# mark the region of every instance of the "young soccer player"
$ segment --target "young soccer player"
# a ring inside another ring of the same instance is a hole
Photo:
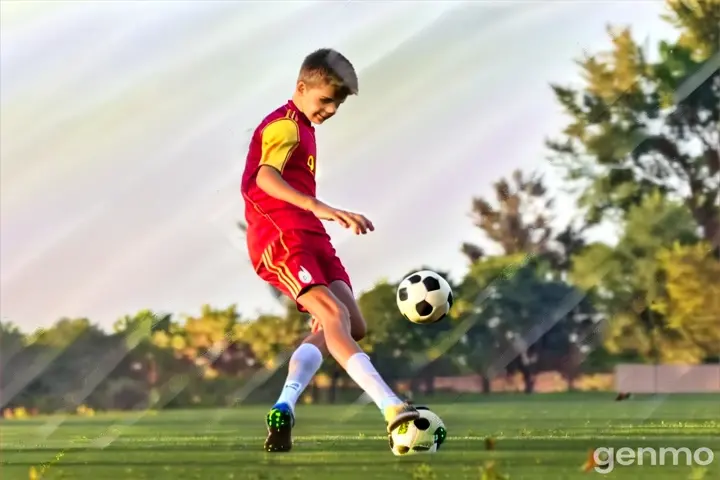
[[[307,56],[302,64],[292,99],[265,117],[253,134],[242,180],[249,254],[258,275],[296,302],[300,311],[308,312],[316,323],[313,331],[296,350],[290,359],[288,377],[278,400],[267,415],[268,436],[265,442],[265,450],[274,452],[291,450],[295,403],[321,365],[324,356],[329,352],[349,375],[373,400],[384,415],[388,433],[400,425],[420,417],[417,410],[401,400],[387,385],[356,342],[365,336],[365,322],[356,303],[348,275],[333,246],[321,220],[334,221],[358,234],[365,234],[374,230],[373,224],[361,214],[334,208],[317,199],[315,177],[317,162],[314,124],[319,125],[334,115],[347,97],[358,93],[358,79],[353,66],[343,55],[331,49],[320,49]]]

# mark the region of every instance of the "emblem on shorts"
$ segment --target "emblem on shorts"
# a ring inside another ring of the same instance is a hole
[[[306,284],[310,283],[313,279],[309,272],[303,267],[301,267],[298,273],[298,278],[302,283]]]

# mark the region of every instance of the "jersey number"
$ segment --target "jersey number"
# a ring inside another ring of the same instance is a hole
[[[315,159],[313,155],[308,156],[307,165],[310,171],[314,174],[315,172]]]

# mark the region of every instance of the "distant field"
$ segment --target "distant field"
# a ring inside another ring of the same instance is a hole
[[[243,479],[289,480],[410,479],[481,479],[480,467],[494,459],[498,471],[515,480],[553,480],[589,478],[675,480],[720,478],[720,395],[645,397],[615,403],[611,394],[532,395],[511,395],[465,398],[462,403],[435,403],[430,406],[444,419],[449,431],[448,441],[437,455],[396,458],[389,451],[381,417],[375,407],[367,406],[356,412],[349,406],[299,406],[295,448],[290,454],[267,454],[262,451],[265,408],[241,406],[235,409],[160,412],[139,417],[142,413],[100,414],[92,418],[69,417],[61,424],[58,416],[0,422],[2,480],[26,480],[33,465],[40,471],[46,463],[42,479],[102,480]],[[591,447],[686,447],[692,450],[706,446],[715,451],[715,461],[705,469],[687,466],[618,466],[608,475],[580,471]],[[484,438],[496,438],[495,450],[486,451]]]

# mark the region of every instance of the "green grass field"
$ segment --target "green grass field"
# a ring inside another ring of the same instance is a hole
[[[523,395],[463,398],[463,402],[433,403],[430,407],[444,419],[449,431],[448,441],[437,454],[398,458],[390,454],[379,412],[369,405],[357,410],[349,406],[299,406],[294,451],[284,454],[268,454],[262,451],[265,408],[251,406],[220,410],[170,411],[155,413],[100,414],[91,418],[36,417],[32,419],[3,421],[0,425],[2,452],[2,480],[28,479],[30,468],[34,466],[44,479],[93,480],[116,479],[138,480],[205,479],[309,479],[313,480],[388,479],[481,479],[482,465],[495,460],[496,470],[512,479],[549,480],[595,478],[672,480],[720,478],[720,396],[695,396],[645,397],[615,403],[611,394]],[[610,474],[580,471],[591,447],[663,447],[712,448],[717,458],[707,467],[684,466],[684,455],[679,456],[683,466],[617,466]],[[496,438],[495,450],[486,450],[484,438]]]

